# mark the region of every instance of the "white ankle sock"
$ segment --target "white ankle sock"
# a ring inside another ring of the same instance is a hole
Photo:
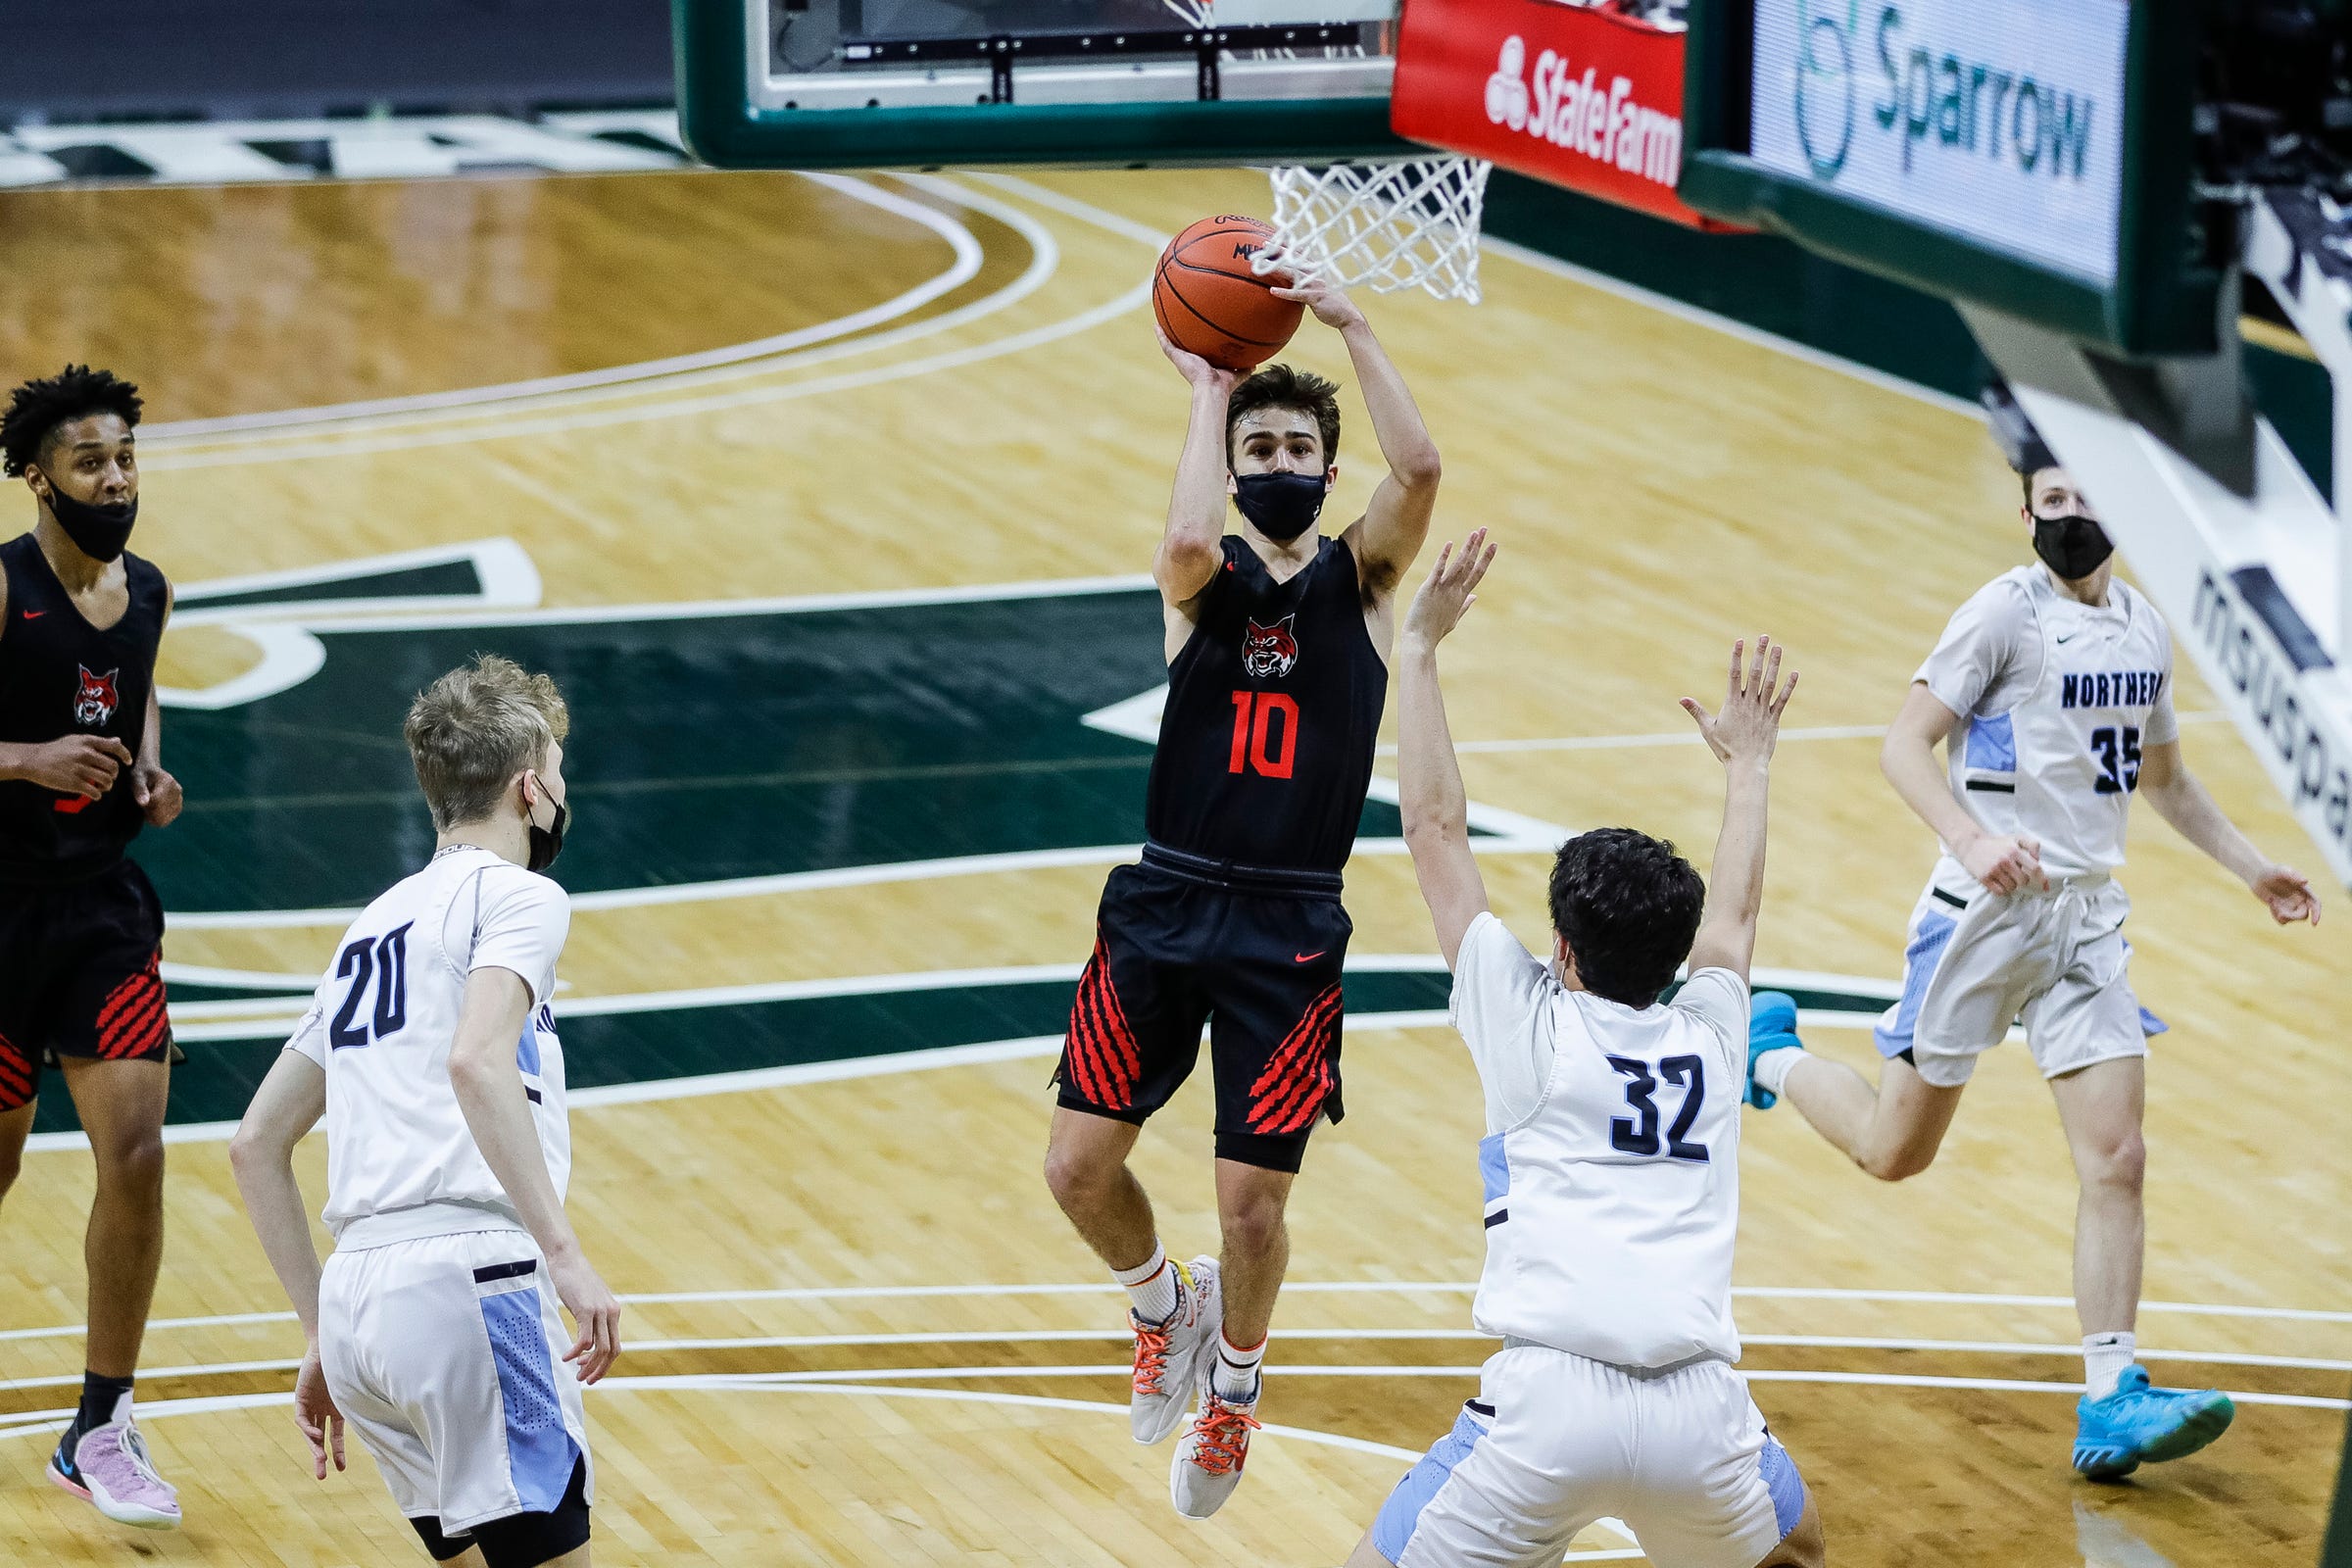
[[[1255,1402],[1267,1342],[1263,1338],[1252,1348],[1238,1348],[1220,1332],[1216,1359],[1211,1376],[1211,1389],[1219,1396],[1233,1402]]]
[[[2115,1391],[2121,1375],[2135,1359],[2136,1348],[2134,1333],[2117,1331],[2086,1336],[2082,1341],[2087,1396],[2093,1399],[2104,1397]]]
[[[1114,1279],[1128,1291],[1136,1315],[1147,1323],[1162,1324],[1175,1313],[1179,1303],[1177,1274],[1162,1246],[1155,1240],[1152,1255],[1146,1262],[1133,1269],[1112,1271]]]
[[[1802,1048],[1786,1048],[1763,1054],[1757,1058],[1753,1070],[1753,1077],[1757,1087],[1777,1096],[1784,1093],[1787,1080],[1791,1070],[1805,1058],[1806,1054]]]

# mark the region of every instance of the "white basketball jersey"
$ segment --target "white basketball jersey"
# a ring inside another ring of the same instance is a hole
[[[530,989],[531,1011],[514,1049],[547,1166],[559,1198],[566,1189],[570,1160],[563,1055],[549,1003],[570,912],[562,887],[484,849],[452,847],[376,899],[347,930],[310,1010],[287,1047],[321,1066],[327,1077],[328,1200],[322,1216],[341,1248],[368,1247],[423,1236],[521,1225],[515,1210],[474,1144],[449,1078],[448,1062],[467,977],[476,968],[501,967],[519,975]]]
[[[1639,1008],[1563,987],[1492,914],[1482,914],[1466,934],[1456,964],[1452,1016],[1478,1063],[1488,1092],[1489,1133],[1479,1146],[1486,1200],[1487,1259],[1473,1309],[1476,1326],[1621,1367],[1661,1367],[1705,1356],[1736,1362],[1740,1349],[1729,1303],[1738,1216],[1738,1153],[1748,1012],[1748,987],[1728,969],[1702,969],[1670,1004]]]
[[[2123,863],[2129,802],[2137,785],[2142,750],[2179,738],[2170,690],[2174,655],[2168,628],[2150,601],[2123,582],[2112,582],[2106,606],[2085,606],[2059,591],[2039,565],[2015,568],[1980,591],[1955,614],[1940,643],[1915,676],[1959,716],[1946,744],[1953,791],[1975,819],[1990,834],[2033,836],[2047,871],[2068,875],[2109,872]],[[1956,867],[1938,867],[1938,887]]]

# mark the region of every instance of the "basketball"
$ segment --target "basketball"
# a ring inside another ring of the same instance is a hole
[[[1154,275],[1153,304],[1159,326],[1174,343],[1219,367],[1238,371],[1250,370],[1283,349],[1301,322],[1303,305],[1279,298],[1271,291],[1287,281],[1280,272],[1260,277],[1251,270],[1251,258],[1272,241],[1273,229],[1265,221],[1242,216],[1217,216],[1200,220],[1178,233],[1159,257]]]

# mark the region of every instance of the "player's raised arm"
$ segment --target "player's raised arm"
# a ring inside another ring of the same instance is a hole
[[[1237,375],[1176,346],[1162,331],[1158,337],[1163,352],[1191,386],[1191,403],[1187,434],[1176,471],[1164,534],[1154,558],[1152,574],[1165,602],[1173,607],[1191,602],[1209,584],[1222,562],[1221,543],[1228,504],[1227,410]]]
[[[560,1298],[572,1313],[579,1338],[564,1359],[577,1362],[582,1384],[598,1382],[618,1354],[619,1302],[585,1257],[549,1173],[515,1055],[515,1047],[533,1008],[530,987],[517,973],[493,964],[472,969],[466,981],[447,1069],[466,1125],[487,1164],[545,1256]]]
[[[1273,290],[1278,297],[1302,301],[1322,323],[1339,331],[1346,343],[1376,439],[1389,468],[1360,520],[1348,530],[1367,593],[1393,592],[1422,546],[1430,524],[1442,472],[1440,453],[1399,371],[1378,341],[1362,312],[1341,290],[1326,283],[1307,282],[1294,288]]]
[[[1468,536],[1457,558],[1447,544],[1407,610],[1399,650],[1399,800],[1403,830],[1425,903],[1432,913],[1441,952],[1450,970],[1470,924],[1489,907],[1484,881],[1469,844],[1465,793],[1449,731],[1436,663],[1436,648],[1475,603],[1475,590],[1497,553],[1481,527]]]
[[[1724,821],[1710,874],[1704,913],[1687,962],[1690,974],[1709,967],[1729,968],[1744,981],[1748,978],[1761,901],[1766,848],[1770,760],[1776,744],[1782,713],[1798,681],[1795,670],[1780,682],[1783,650],[1759,635],[1751,663],[1743,641],[1734,645],[1726,700],[1721,710],[1711,715],[1695,700],[1684,698],[1682,704],[1726,770],[1727,790]]]

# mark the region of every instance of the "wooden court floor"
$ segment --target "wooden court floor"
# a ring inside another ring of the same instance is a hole
[[[189,815],[139,848],[167,897],[174,1019],[191,1057],[174,1088],[168,1254],[140,1387],[149,1440],[188,1511],[181,1535],[131,1540],[41,1483],[41,1460],[78,1377],[79,1232],[91,1171],[55,1102],[0,1223],[0,1561],[325,1564],[421,1561],[368,1464],[315,1486],[281,1403],[301,1343],[238,1206],[220,1137],[353,908],[426,844],[397,744],[399,704],[444,662],[494,647],[554,666],[574,694],[575,917],[561,1004],[575,1082],[573,1214],[629,1312],[622,1372],[592,1399],[604,1563],[1334,1563],[1474,1383],[1478,1103],[1390,808],[1374,800],[1352,867],[1348,1120],[1317,1137],[1293,1210],[1295,1255],[1250,1483],[1212,1523],[1183,1525],[1165,1503],[1165,1456],[1123,1436],[1120,1304],[1040,1179],[1054,1018],[1087,950],[1102,872],[1138,834],[1155,622],[1144,584],[1186,401],[1152,341],[1143,283],[1160,238],[1200,214],[1264,206],[1256,175],[1211,172],[832,178],[677,173],[236,189],[67,190],[0,195],[0,376],[91,358],[140,379],[152,398],[139,545],[181,584],[164,756],[188,783]],[[1711,846],[1720,785],[1674,699],[1709,695],[1731,637],[1771,631],[1805,672],[1781,758],[1761,963],[1807,997],[1815,1048],[1861,1063],[1933,845],[1876,774],[1876,735],[1952,605],[2026,553],[2013,481],[1970,414],[1497,251],[1482,308],[1368,300],[1446,454],[1438,538],[1491,525],[1505,553],[1445,666],[1494,895],[1523,940],[1542,941],[1544,845],[1560,830],[1621,821]],[[2136,985],[2171,1025],[2151,1067],[2146,1356],[2160,1378],[2234,1390],[2238,1425],[2210,1451],[2101,1489],[2072,1479],[2071,1178],[2049,1100],[2018,1049],[1987,1060],[1936,1169],[1899,1189],[1869,1183],[1784,1111],[1748,1119],[1738,1307],[1758,1400],[1817,1491],[1839,1563],[2304,1565],[2316,1558],[2352,1375],[2352,1102],[2342,1055],[2352,906],[2287,933],[2143,811],[2131,844]],[[1213,1248],[1207,1094],[1195,1082],[1146,1137],[1139,1159],[1172,1249]],[[2189,760],[2272,854],[2316,863],[2247,750],[2184,672]],[[1361,506],[1378,465],[1350,388],[1337,514]],[[1348,380],[1337,340],[1309,324],[1290,358]],[[1630,1543],[1596,1526],[1570,1560],[1629,1558]]]

